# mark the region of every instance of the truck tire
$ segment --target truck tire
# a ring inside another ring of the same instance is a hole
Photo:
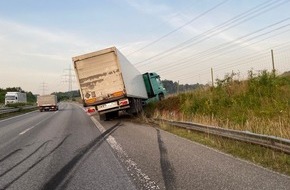
[[[138,112],[136,113],[142,113],[143,111],[143,106],[141,98],[140,100],[139,98],[137,102],[138,106],[137,105],[138,109]]]
[[[165,99],[164,94],[159,94],[158,97],[159,101],[161,101]]]
[[[137,115],[143,111],[143,108],[142,99],[133,98],[131,99],[130,100],[130,109],[128,111],[129,114],[132,114],[136,116]]]

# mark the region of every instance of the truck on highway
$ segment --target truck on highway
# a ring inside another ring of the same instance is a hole
[[[7,92],[5,96],[5,105],[9,104],[22,103],[27,103],[27,100],[26,93],[18,92]]]
[[[57,96],[55,95],[41,95],[37,96],[37,104],[40,112],[45,111],[57,111],[58,109],[58,105]]]
[[[137,113],[141,112],[146,101],[153,99],[160,100],[164,98],[166,92],[161,82],[159,74],[153,73],[147,73],[141,74],[126,58],[116,47],[111,47],[106,49],[78,56],[72,58],[77,79],[79,84],[81,96],[83,101],[84,107],[94,106],[100,115],[102,119],[108,119],[117,116],[120,110],[124,110],[130,113]]]

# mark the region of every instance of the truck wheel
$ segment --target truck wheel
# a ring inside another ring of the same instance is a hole
[[[160,101],[164,100],[165,96],[164,98],[164,94],[160,94],[158,95],[159,101]]]
[[[138,113],[139,113],[143,112],[143,108],[142,101],[141,99],[138,99]]]

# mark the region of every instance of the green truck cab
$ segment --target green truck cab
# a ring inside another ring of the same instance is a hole
[[[146,102],[146,103],[163,100],[166,94],[166,91],[160,79],[160,76],[154,72],[150,73],[149,74],[148,72],[143,74],[143,77],[146,89],[148,95],[148,99]]]

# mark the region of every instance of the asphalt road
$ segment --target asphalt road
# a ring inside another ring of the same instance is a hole
[[[101,134],[87,114],[77,105],[65,103],[60,105],[60,110],[56,112],[34,112],[13,118],[0,121],[0,189],[25,189],[29,190],[38,189],[45,189],[49,190],[56,189],[137,189],[129,176],[116,157],[110,146],[104,139],[104,134]],[[114,128],[105,132],[109,134]]]
[[[290,189],[290,178],[255,165],[222,153],[155,128],[151,126],[131,122],[130,117],[122,117],[108,121],[99,121],[98,116],[88,116],[79,105],[62,103],[58,112],[34,112],[0,121],[0,189],[122,189],[229,189]]]
[[[290,190],[290,177],[273,172],[269,170],[245,161],[236,158],[191,141],[182,138],[150,126],[131,122],[129,118],[121,118],[110,121],[104,121],[99,123],[100,129],[104,131],[117,124],[120,126],[111,135],[111,139],[107,140],[120,160],[126,167],[129,173],[144,184],[137,184],[137,188],[150,187],[153,189],[183,189],[220,190],[228,189],[243,190],[248,189],[256,190],[260,189],[275,190]],[[94,116],[96,124],[99,122],[97,116]],[[130,167],[130,162],[134,162],[134,168]],[[117,149],[115,143],[117,142],[118,144]]]

